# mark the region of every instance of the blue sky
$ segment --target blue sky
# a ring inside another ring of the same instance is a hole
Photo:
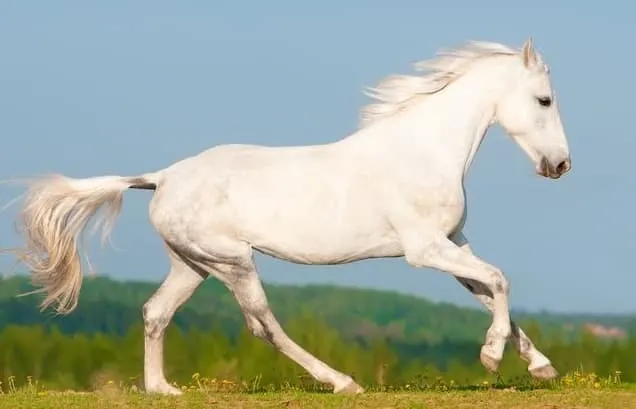
[[[630,19],[634,7],[605,7],[599,3],[581,3],[575,7],[548,6],[557,2],[532,1],[519,8],[506,1],[442,2],[360,0],[307,2],[279,1],[181,1],[35,2],[0,2],[0,180],[57,171],[76,177],[149,172],[217,144],[242,142],[272,145],[314,144],[338,140],[356,129],[359,109],[368,101],[361,91],[387,75],[410,71],[413,62],[431,57],[436,50],[472,39],[497,41],[518,47],[530,35],[551,68],[573,159],[572,173],[557,182],[539,179],[522,151],[497,128],[491,131],[477,156],[467,182],[469,213],[466,231],[477,254],[504,270],[512,282],[512,306],[529,310],[627,312],[636,310],[632,205],[635,192],[631,160],[636,144],[633,128],[636,61],[633,50],[636,27]],[[415,270],[400,259],[368,261],[335,267],[299,266],[258,256],[263,280],[282,283],[328,282],[401,291],[470,306],[479,305],[453,278],[434,270]],[[124,210],[113,235],[114,247],[100,248],[98,237],[91,247],[91,259],[101,273],[120,278],[162,279],[168,267],[162,245],[148,221],[149,191],[130,191],[125,198]],[[0,214],[0,247],[16,245],[12,219],[17,209],[15,205]],[[0,203],[7,203],[22,190],[0,185]],[[6,270],[14,260],[3,255],[0,268]]]

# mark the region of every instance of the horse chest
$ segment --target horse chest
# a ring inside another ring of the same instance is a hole
[[[431,194],[418,197],[415,202],[415,207],[420,217],[426,220],[427,223],[435,226],[442,231],[449,234],[457,230],[463,225],[466,214],[466,203],[463,191],[459,194],[451,194],[439,195]]]

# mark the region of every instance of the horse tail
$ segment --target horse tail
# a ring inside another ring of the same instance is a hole
[[[136,177],[106,176],[81,179],[76,179],[56,174],[29,181],[25,202],[19,215],[18,230],[23,236],[26,242],[24,247],[13,251],[21,262],[27,265],[31,272],[33,285],[41,288],[26,294],[44,292],[45,296],[40,306],[42,310],[56,303],[55,311],[60,314],[67,314],[73,311],[77,305],[83,276],[80,254],[78,248],[78,239],[92,219],[95,223],[92,232],[102,229],[102,241],[106,240],[121,210],[124,191],[130,188],[137,189],[155,190],[160,180],[160,172]]]

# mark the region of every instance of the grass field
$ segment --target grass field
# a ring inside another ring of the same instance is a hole
[[[145,408],[159,409],[163,408],[190,409],[206,408],[233,409],[289,408],[294,409],[317,408],[421,408],[452,409],[477,408],[500,409],[636,409],[636,385],[621,383],[618,374],[603,380],[592,374],[573,373],[563,377],[558,381],[545,384],[531,383],[511,385],[492,385],[460,386],[453,383],[439,383],[420,391],[409,391],[409,385],[399,391],[370,391],[360,395],[336,395],[326,392],[310,392],[289,388],[274,392],[249,392],[249,385],[238,385],[231,382],[201,379],[194,375],[192,384],[181,387],[185,393],[177,398],[145,394],[136,387],[119,385],[108,381],[93,392],[49,391],[32,381],[24,388],[16,388],[12,385],[3,385],[6,392],[0,393],[0,409],[40,409]]]
[[[19,392],[0,396],[0,408],[23,409],[37,409],[42,408],[57,409],[122,408],[179,408],[188,409],[207,408],[232,409],[255,408],[291,408],[295,409],[316,408],[418,408],[455,409],[474,408],[507,409],[517,408],[530,409],[623,409],[636,408],[636,388],[621,388],[606,389],[582,388],[562,390],[535,390],[525,391],[493,390],[477,391],[375,392],[354,396],[341,396],[322,393],[291,392],[283,393],[207,393],[203,391],[188,392],[178,397],[164,397],[150,396],[140,393],[123,393],[113,394],[104,392],[86,393],[59,393],[33,394]]]

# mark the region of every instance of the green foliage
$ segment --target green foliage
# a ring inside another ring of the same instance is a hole
[[[341,371],[351,374],[362,384],[380,389],[407,388],[425,389],[441,385],[472,385],[487,382],[513,382],[517,385],[529,384],[526,366],[509,347],[501,366],[501,377],[487,374],[478,360],[479,351],[490,317],[483,312],[392,293],[325,286],[288,287],[266,286],[273,309],[290,336],[310,352]],[[16,294],[31,290],[25,278],[15,277],[3,281],[0,291],[0,379],[4,388],[12,382],[19,385],[32,378],[51,388],[89,390],[109,381],[141,386],[143,364],[143,329],[140,308],[158,286],[152,283],[124,283],[102,278],[87,279],[82,290],[79,307],[69,316],[55,316],[37,309],[38,296],[15,298]],[[245,330],[242,316],[229,292],[217,282],[209,281],[177,314],[167,333],[166,348],[166,376],[180,384],[192,383],[192,376],[244,385],[247,390],[265,390],[283,385],[312,390],[321,388],[303,369]],[[578,370],[603,377],[618,376],[625,381],[636,382],[636,337],[610,342],[593,337],[576,326],[571,331],[564,328],[565,316],[561,321],[545,314],[535,316],[522,314],[524,328],[562,373]],[[625,318],[622,322],[630,329],[630,321]]]
[[[333,329],[312,315],[300,314],[284,324],[289,334],[303,346],[324,361],[344,372],[352,374],[362,384],[376,388],[398,388],[427,389],[439,384],[471,385],[497,381],[524,385],[530,383],[524,364],[509,347],[501,368],[501,379],[487,374],[478,361],[479,343],[462,344],[463,350],[448,340],[435,345],[436,360],[424,359],[432,345],[401,349],[388,339],[376,338],[363,344],[345,340]],[[80,333],[64,334],[54,327],[44,331],[43,326],[21,326],[9,325],[0,332],[0,380],[7,386],[11,378],[18,387],[32,377],[50,389],[90,390],[102,386],[107,380],[141,387],[143,360],[143,332],[140,326],[133,327],[123,336],[98,333],[88,335]],[[285,385],[318,391],[321,387],[303,369],[265,343],[242,330],[233,341],[218,329],[206,332],[195,329],[185,332],[175,326],[170,326],[166,341],[166,372],[169,378],[181,385],[190,383],[193,376],[245,385],[254,390],[267,390]],[[622,381],[636,382],[636,367],[633,363],[636,343],[633,339],[608,343],[583,335],[579,340],[566,344],[544,340],[539,347],[553,359],[563,373],[581,369],[582,373],[594,373],[601,377],[619,376]]]
[[[348,340],[388,337],[394,342],[403,343],[405,348],[414,343],[440,344],[448,340],[456,342],[481,342],[491,319],[482,309],[461,308],[447,303],[434,303],[424,299],[397,293],[323,285],[291,286],[264,285],[275,315],[283,322],[297,315],[299,308],[309,311]],[[141,324],[141,309],[144,303],[158,287],[158,283],[146,282],[121,282],[102,277],[86,278],[81,291],[79,307],[68,316],[56,316],[48,310],[42,313],[38,309],[39,295],[15,296],[33,290],[25,276],[17,276],[3,280],[0,286],[0,328],[11,324],[55,326],[64,333],[82,332],[86,334],[103,333],[123,335],[133,326]],[[231,338],[235,338],[243,328],[243,318],[234,299],[224,286],[215,280],[208,280],[180,310],[174,318],[175,325],[185,331],[195,327],[205,332],[219,327]],[[532,314],[513,312],[513,316],[519,320],[536,322],[536,328],[528,329],[546,335],[559,335],[566,341],[577,337],[582,324],[588,320],[607,325],[618,325],[632,333],[636,327],[636,318],[627,316],[599,316]],[[571,324],[571,329],[565,329],[563,324]]]

